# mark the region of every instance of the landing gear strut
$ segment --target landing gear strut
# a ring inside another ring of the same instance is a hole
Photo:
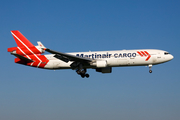
[[[152,64],[147,66],[149,67],[149,73],[152,73],[151,67],[152,69]]]
[[[80,74],[82,78],[87,77],[85,78],[89,78],[89,74],[86,74],[87,70],[86,72],[86,69],[77,69],[76,71],[79,76]]]

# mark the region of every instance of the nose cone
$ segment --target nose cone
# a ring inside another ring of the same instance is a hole
[[[170,61],[171,60],[174,58],[173,55],[170,54],[169,57]]]
[[[168,56],[167,54],[166,60],[169,61],[173,59],[174,58],[173,55],[169,54]]]

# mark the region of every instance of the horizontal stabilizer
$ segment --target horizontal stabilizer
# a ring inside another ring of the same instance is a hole
[[[34,62],[34,61],[25,57],[15,53],[10,53],[13,55],[24,61],[29,62]]]

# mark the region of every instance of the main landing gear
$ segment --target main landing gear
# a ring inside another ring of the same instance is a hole
[[[84,68],[83,69],[83,64],[80,62],[74,62],[70,65],[73,70],[76,70],[77,74],[81,76],[82,78],[87,77],[85,78],[89,78],[89,74],[86,74],[87,70]]]
[[[87,70],[86,72],[86,69],[77,69],[76,71],[79,76],[80,74],[82,78],[87,77],[85,78],[89,78],[89,74],[86,74]]]
[[[151,67],[152,69],[152,64],[147,66],[149,67],[149,73],[152,73]]]

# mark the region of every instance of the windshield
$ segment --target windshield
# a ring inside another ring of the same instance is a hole
[[[164,55],[167,55],[171,53],[165,52],[164,51]]]

